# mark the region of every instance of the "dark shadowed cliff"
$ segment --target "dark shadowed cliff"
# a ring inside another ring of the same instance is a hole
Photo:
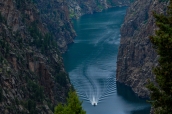
[[[64,70],[61,56],[57,47],[61,47],[65,48],[68,43],[70,43],[75,35],[71,26],[71,24],[67,15],[68,11],[64,10],[67,6],[56,0],[54,4],[49,6],[45,5],[48,0],[40,1],[36,5],[36,3],[29,0],[0,0],[0,113],[3,114],[12,113],[16,114],[23,113],[53,113],[53,109],[55,105],[59,102],[65,102],[66,97],[68,92],[71,85],[70,85],[68,77]],[[46,7],[52,7],[54,8],[53,12],[51,8],[47,11]],[[42,5],[43,7],[39,9],[37,8]],[[51,20],[47,20],[51,17]],[[58,32],[54,31],[58,30]]]
[[[73,29],[71,21],[69,18],[69,12],[67,4],[67,2],[63,0],[36,0],[36,3],[38,7],[40,14],[42,22],[47,29],[48,27],[48,29],[57,42],[58,46],[59,47],[61,51],[65,51],[67,49],[67,45],[70,43],[72,43],[74,38],[76,35],[74,30]]]
[[[153,35],[156,28],[155,23],[154,17],[152,15],[152,11],[154,11],[158,13],[164,13],[167,3],[168,2],[163,2],[159,0],[136,0],[129,8],[126,15],[124,24],[122,25],[121,32],[121,38],[119,50],[118,54],[117,67],[117,81],[124,83],[132,88],[135,93],[142,97],[148,97],[149,93],[146,87],[145,86],[147,83],[148,79],[155,81],[154,76],[152,73],[152,69],[157,63],[157,55],[154,49],[153,48],[149,38],[149,36]]]

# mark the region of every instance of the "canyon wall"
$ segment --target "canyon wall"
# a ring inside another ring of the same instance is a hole
[[[42,22],[47,29],[48,27],[48,29],[56,40],[59,48],[62,52],[65,52],[67,48],[68,44],[72,43],[74,38],[76,37],[76,34],[72,26],[71,21],[70,19],[77,18],[85,14],[92,14],[95,12],[100,12],[104,9],[117,6],[128,6],[133,1],[131,0],[64,0],[43,0],[34,0],[36,1],[36,5],[39,11],[39,12]]]
[[[41,0],[36,2],[31,0],[0,0],[0,114],[6,114],[10,113],[13,114],[28,113],[53,114],[54,106],[61,102],[66,102],[67,93],[71,87],[71,85],[67,74],[64,70],[62,59],[59,49],[65,49],[68,43],[72,42],[75,33],[73,29],[70,21],[68,17],[67,5],[59,0],[55,1],[51,0],[52,4],[47,4],[50,0]]]
[[[57,42],[59,48],[62,52],[66,51],[67,47],[68,44],[72,43],[74,38],[75,38],[76,34],[72,26],[71,20],[69,18],[69,11],[68,6],[66,1],[62,0],[35,0],[36,2],[37,8],[39,9],[40,15],[42,22],[47,29],[48,27],[48,29]]]
[[[136,94],[141,97],[147,97],[149,96],[149,92],[147,88],[145,87],[147,83],[148,79],[149,79],[154,82],[155,82],[155,78],[152,72],[153,67],[157,65],[157,57],[158,57],[150,41],[149,37],[154,34],[156,28],[155,24],[155,20],[153,16],[152,17],[152,12],[154,11],[158,13],[164,13],[164,11],[166,11],[167,2],[165,2],[158,0],[137,0],[128,8],[124,23],[122,26],[121,31],[121,39],[120,44],[117,61],[117,81],[125,84],[131,87]]]
[[[95,12],[99,12],[107,8],[117,6],[126,6],[130,4],[131,0],[53,0],[0,0],[0,113],[45,113],[52,114],[54,106],[60,102],[64,103],[71,85],[67,74],[64,69],[64,66],[62,61],[61,52],[64,52],[67,48],[67,44],[72,43],[76,34],[72,26],[71,18],[77,18],[85,14],[91,14]],[[118,58],[117,81],[124,83],[132,87],[135,92],[144,97],[148,95],[148,91],[144,88],[147,79],[155,80],[151,72],[152,66],[156,65],[156,59],[157,55],[153,49],[148,37],[153,34],[153,30],[155,29],[154,20],[151,14],[152,9],[160,12],[164,11],[165,2],[161,2],[150,0],[136,0],[129,9],[121,30],[122,35]]]
[[[131,0],[67,0],[67,3],[69,8],[70,14],[70,18],[78,18],[83,15],[86,14],[93,14],[95,12],[100,12],[104,9],[111,8],[109,7],[122,6],[127,6],[133,1]]]

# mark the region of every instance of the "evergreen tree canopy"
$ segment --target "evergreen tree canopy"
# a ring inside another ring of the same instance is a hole
[[[68,95],[70,96],[67,98],[67,105],[64,105],[64,106],[61,104],[59,104],[59,105],[55,107],[55,111],[54,114],[86,114],[86,113],[82,108],[82,102],[80,102],[78,97],[76,93],[77,92],[71,91],[70,91]]]
[[[159,29],[154,33],[157,35],[150,37],[151,41],[154,45],[157,52],[159,56],[158,62],[159,62],[158,66],[156,68],[155,67],[153,71],[156,77],[156,84],[150,82],[148,86],[148,88],[151,92],[151,98],[150,102],[152,105],[154,109],[155,114],[172,114],[172,0],[170,0],[168,8],[166,14],[155,14],[154,12],[154,16],[156,20],[156,25],[157,25]]]

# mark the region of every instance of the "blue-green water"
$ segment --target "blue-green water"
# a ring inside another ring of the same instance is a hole
[[[119,45],[120,37],[120,27],[123,22],[127,7],[119,7],[115,8],[109,9],[97,14],[91,15],[87,15],[83,16],[79,19],[73,21],[74,27],[78,36],[76,38],[73,44],[70,45],[68,50],[63,56],[66,70],[69,72],[69,76],[72,83],[77,91],[80,98],[83,102],[83,107],[85,111],[86,109],[87,114],[149,114],[150,106],[144,99],[140,99],[132,92],[130,88],[125,86],[122,84],[116,83],[116,77],[115,79],[116,72],[116,68],[117,54]],[[95,104],[96,106],[92,106]]]

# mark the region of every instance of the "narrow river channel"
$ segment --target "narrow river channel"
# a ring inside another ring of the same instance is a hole
[[[112,8],[104,11],[100,13],[96,13],[93,15],[87,15],[83,16],[79,19],[73,21],[74,27],[78,36],[75,39],[73,44],[70,45],[66,53],[63,55],[65,67],[69,74],[70,79],[76,90],[80,98],[83,102],[83,107],[85,111],[86,109],[87,114],[149,114],[150,109],[150,105],[143,99],[138,98],[131,90],[130,88],[125,86],[122,84],[116,83],[116,66],[117,56],[120,39],[120,28],[125,16],[126,11],[127,7],[115,7],[117,8]]]

